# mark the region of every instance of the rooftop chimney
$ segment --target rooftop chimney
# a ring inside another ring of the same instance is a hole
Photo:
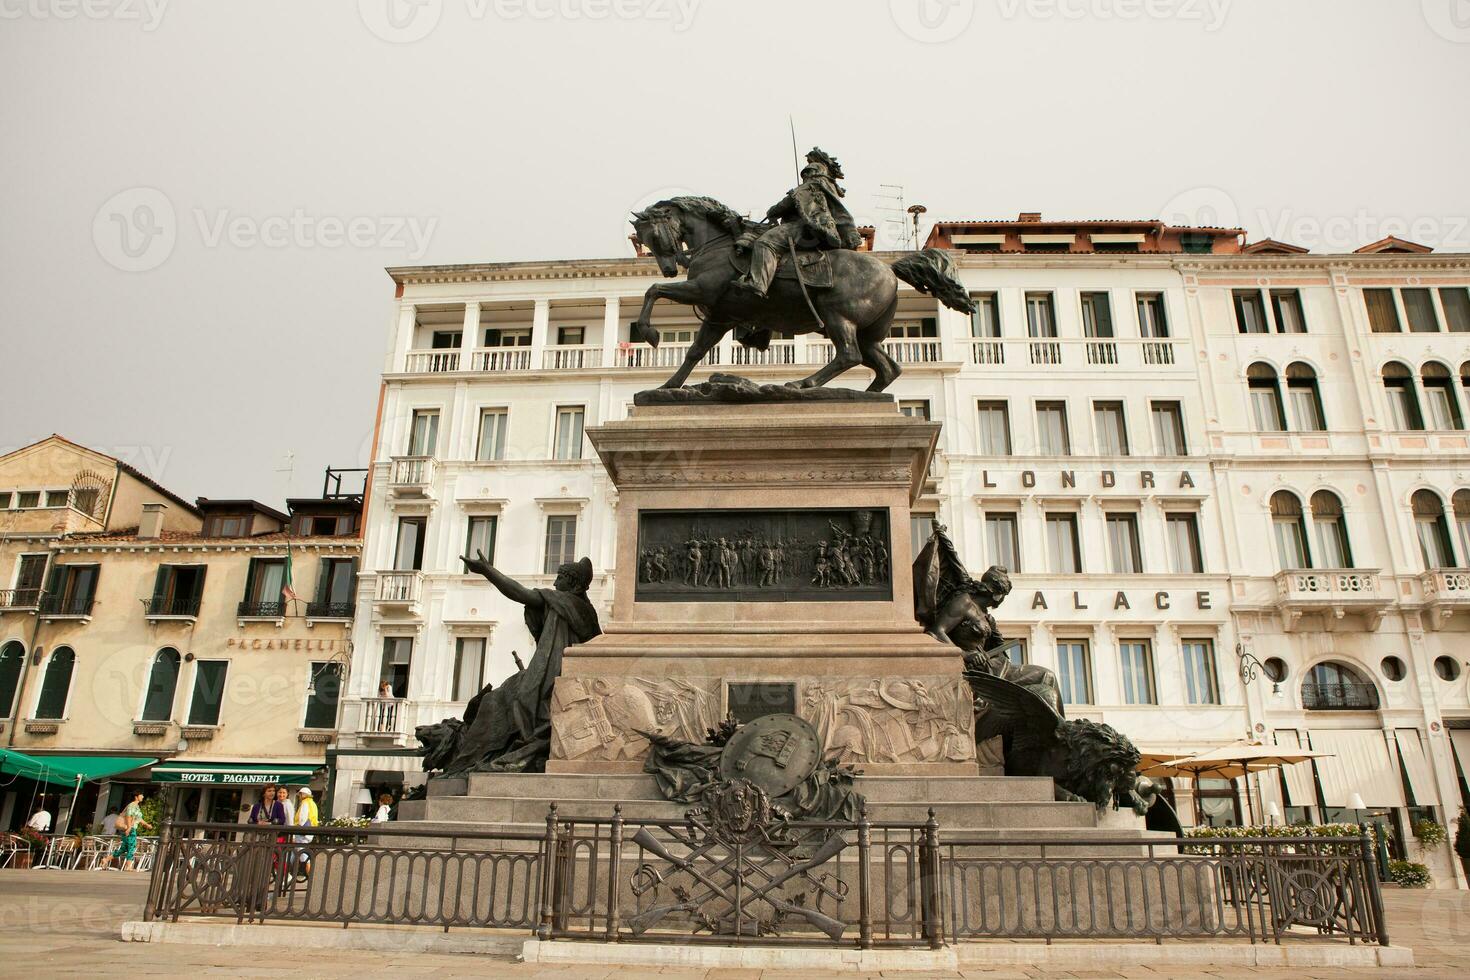
[[[1041,220],[1041,212],[1020,212],[1018,219],[1019,222],[1034,222],[1039,223]]]
[[[155,539],[159,537],[163,526],[164,516],[167,506],[162,502],[143,503],[138,532],[138,537],[142,539]]]

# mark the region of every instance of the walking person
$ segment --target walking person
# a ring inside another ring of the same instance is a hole
[[[127,871],[135,870],[135,858],[139,827],[153,828],[143,818],[141,805],[144,795],[141,790],[135,790],[130,801],[119,816],[116,825],[119,841],[109,857],[114,860],[121,859],[120,870]]]

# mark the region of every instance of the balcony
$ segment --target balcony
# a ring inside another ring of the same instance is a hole
[[[433,349],[429,350],[412,350],[408,352],[405,367],[406,373],[421,374],[446,373],[460,370],[461,351],[455,349]]]
[[[371,698],[362,700],[362,714],[359,722],[358,733],[361,737],[374,738],[389,738],[402,741],[407,734],[407,725],[408,703],[406,699],[390,698]]]
[[[797,362],[795,342],[791,340],[772,340],[766,350],[744,347],[737,344],[730,349],[730,366],[778,366],[795,365]]]
[[[506,372],[529,371],[532,366],[532,352],[530,347],[496,347],[477,349],[471,352],[470,370],[476,372]]]
[[[982,367],[1026,366],[1113,370],[1117,371],[1171,369],[1190,366],[1183,354],[1183,341],[1171,338],[969,338],[969,364]]]
[[[1364,682],[1351,682],[1341,681],[1322,683],[1308,681],[1303,683],[1301,688],[1303,708],[1307,710],[1326,710],[1349,711],[1378,710],[1379,702],[1377,693],[1372,685]]]
[[[322,620],[351,620],[355,614],[355,601],[338,602],[314,601],[307,604],[306,619],[309,627],[313,621]]]
[[[421,597],[424,576],[422,571],[415,570],[401,571],[378,572],[374,599],[375,605],[381,610],[387,611],[394,610],[411,613],[416,610]]]
[[[616,366],[622,368],[675,368],[682,364],[690,349],[690,344],[666,343],[656,348],[641,344],[620,344],[617,351]],[[701,365],[720,365],[721,348],[717,346],[711,349],[700,362]]]
[[[199,598],[194,596],[174,598],[155,596],[149,602],[145,615],[147,620],[194,620],[198,617],[200,602]]]
[[[1439,630],[1457,612],[1470,608],[1470,569],[1440,568],[1431,570],[1420,576],[1429,623],[1432,629]]]
[[[263,621],[274,621],[278,627],[282,625],[286,611],[286,602],[278,598],[270,601],[254,600],[244,600],[238,603],[237,610],[237,618],[242,621],[252,620]]]
[[[887,339],[883,344],[885,351],[898,362],[905,364],[938,363],[943,360],[942,342],[937,339]],[[808,362],[815,364],[829,363],[835,355],[835,349],[830,342],[812,342],[808,348]]]
[[[90,595],[69,597],[61,594],[49,594],[41,597],[39,608],[42,617],[48,619],[89,619],[93,611],[94,597]]]
[[[602,348],[593,346],[560,346],[548,348],[543,351],[543,370],[582,370],[600,368],[602,361]]]
[[[1289,632],[1296,629],[1303,614],[1322,614],[1324,630],[1331,631],[1349,612],[1365,616],[1365,629],[1375,631],[1392,601],[1380,590],[1378,569],[1300,569],[1280,572],[1276,575],[1277,597],[1276,605],[1282,616],[1284,629]]]
[[[38,609],[41,596],[41,588],[24,588],[21,589],[0,590],[0,612],[10,612],[17,611],[32,612]]]
[[[403,456],[391,458],[388,486],[392,496],[402,499],[430,499],[432,495],[432,486],[438,462],[431,456]]]

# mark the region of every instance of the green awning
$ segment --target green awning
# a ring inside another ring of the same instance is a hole
[[[69,755],[29,755],[13,750],[0,749],[0,773],[20,775],[30,779],[62,785],[74,785],[79,779],[84,782],[97,780],[151,765],[156,762],[156,758],[94,755],[87,756]]]
[[[318,765],[205,762],[172,759],[153,767],[152,781],[158,783],[176,783],[206,785],[304,785],[309,784]]]

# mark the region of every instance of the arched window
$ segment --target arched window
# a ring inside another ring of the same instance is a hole
[[[1428,490],[1418,490],[1410,499],[1422,556],[1427,569],[1454,567],[1454,558],[1442,502],[1438,495]]]
[[[1452,503],[1457,535],[1460,546],[1460,553],[1470,562],[1470,490],[1462,489],[1454,494]]]
[[[1312,495],[1310,503],[1315,536],[1316,552],[1319,564],[1325,568],[1352,568],[1353,564],[1348,535],[1341,501],[1333,492],[1321,490]]]
[[[75,663],[75,655],[71,648],[64,646],[56,648],[48,660],[34,718],[38,719],[53,720],[64,718],[70,685]]]
[[[1315,372],[1309,365],[1297,361],[1286,368],[1287,387],[1296,429],[1303,431],[1326,431],[1325,413]]]
[[[12,717],[12,709],[24,656],[24,646],[18,641],[11,641],[0,648],[0,718]]]
[[[1448,367],[1439,362],[1431,361],[1424,365],[1421,375],[1428,411],[1428,418],[1431,428],[1442,430],[1458,430],[1463,428],[1458,399],[1453,383],[1453,377]]]
[[[1312,567],[1303,512],[1299,498],[1289,491],[1281,490],[1274,494],[1270,503],[1274,535],[1281,569],[1299,569]]]
[[[1310,710],[1375,710],[1380,706],[1376,688],[1349,666],[1335,662],[1324,662],[1313,667],[1302,683],[1302,695],[1303,707]]]
[[[1389,404],[1390,423],[1394,429],[1402,431],[1425,429],[1414,386],[1412,373],[1408,367],[1399,362],[1390,362],[1384,366],[1382,373]]]
[[[141,720],[148,721],[168,721],[172,719],[175,696],[181,661],[178,651],[172,648],[164,648],[155,655],[150,672],[148,685]]]
[[[1256,430],[1263,432],[1278,432],[1286,430],[1284,408],[1277,374],[1273,368],[1263,363],[1255,363],[1248,368],[1247,377],[1253,416]]]

